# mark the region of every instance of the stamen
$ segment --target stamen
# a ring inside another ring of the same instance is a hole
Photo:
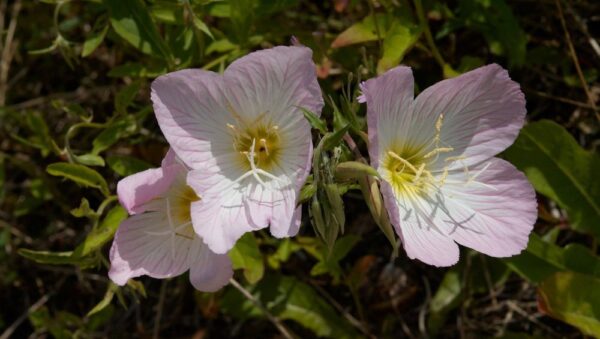
[[[417,170],[413,179],[413,183],[416,183],[419,179],[421,175],[422,174],[425,167],[425,163],[422,163],[420,167],[418,168],[418,172]],[[430,172],[428,171],[427,171],[425,172]]]
[[[418,170],[409,162],[397,154],[392,151],[388,151],[388,155],[392,156],[391,157],[400,161],[403,163],[416,173]]]
[[[451,152],[455,149],[451,147],[444,147],[442,148],[438,147],[423,156],[423,158],[427,159],[428,158],[434,155],[439,155],[440,153],[444,153]],[[437,158],[436,159],[437,161]]]
[[[267,148],[267,143],[266,139],[262,138],[261,137],[260,142],[261,144],[264,149],[267,156],[269,155],[268,146]]]

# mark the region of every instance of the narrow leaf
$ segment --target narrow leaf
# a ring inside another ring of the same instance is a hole
[[[102,176],[94,170],[82,165],[62,162],[59,162],[48,165],[46,169],[48,173],[54,176],[60,176],[71,180],[86,187],[93,187],[99,189],[104,195],[109,195],[108,185]]]

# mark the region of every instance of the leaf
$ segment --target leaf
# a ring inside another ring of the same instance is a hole
[[[276,317],[283,320],[292,320],[311,330],[318,336],[340,339],[345,338],[359,338],[359,336],[345,319],[338,315],[333,308],[318,295],[312,287],[294,278],[280,275],[271,275],[265,277],[260,283],[251,288],[251,292]],[[221,301],[223,311],[241,319],[249,317],[264,317],[263,313],[254,304],[243,297],[240,292],[234,289],[227,289]]]
[[[108,74],[109,77],[125,77],[129,76],[131,77],[146,78],[154,78],[166,73],[167,73],[167,69],[165,65],[144,65],[137,63],[133,63],[129,62],[124,64],[117,66],[111,69]]]
[[[125,115],[114,120],[93,140],[92,144],[93,148],[91,153],[96,155],[110,147],[120,139],[134,133],[137,129],[137,123],[135,117],[132,115]]]
[[[130,84],[124,87],[119,91],[115,97],[115,109],[118,113],[123,114],[127,114],[127,107],[132,103],[135,98],[141,87],[142,83],[141,81],[135,81]]]
[[[538,290],[538,302],[540,311],[569,324],[575,326],[588,335],[595,336],[600,335],[600,279],[582,274],[573,272],[558,272],[549,277],[542,282]]]
[[[102,167],[106,165],[103,158],[97,155],[93,154],[85,154],[83,155],[75,156],[75,158],[76,162],[84,165],[91,166],[98,166]]]
[[[97,227],[93,229],[86,237],[84,241],[77,247],[73,253],[73,257],[84,257],[93,252],[101,248],[104,244],[113,239],[115,233],[120,224],[128,215],[125,209],[120,206],[116,206],[109,211],[107,215]]]
[[[386,34],[383,43],[383,55],[377,65],[377,73],[382,74],[386,71],[398,65],[402,60],[407,51],[415,45],[422,33],[420,26],[416,25],[402,23],[400,20],[395,20],[390,29]]]
[[[593,275],[600,278],[600,258],[584,247],[578,244],[570,244],[563,248],[558,246],[544,241],[535,234],[531,234],[527,249],[520,255],[504,259],[503,260],[508,266],[520,275],[532,282],[537,283],[542,281],[552,274],[559,271],[570,270],[584,274]]]
[[[388,21],[390,17],[385,14],[378,14],[374,15],[370,15],[366,17],[360,22],[354,24],[341,33],[331,44],[331,48],[338,48],[354,44],[378,40],[378,38],[384,38]],[[380,36],[377,34],[378,28]]]
[[[82,50],[81,56],[86,57],[90,55],[100,46],[103,41],[105,37],[109,27],[106,20],[99,19],[95,23],[91,33],[86,39],[83,45]]]
[[[331,216],[335,218],[335,221],[339,226],[343,235],[344,232],[345,220],[345,213],[343,201],[339,190],[337,184],[324,184],[324,190],[332,212]]]
[[[581,148],[570,134],[562,126],[547,120],[543,120],[525,126],[515,144],[505,152],[505,156],[518,168],[524,172],[537,191],[555,201],[567,211],[573,229],[592,234],[600,238],[600,184],[600,180],[595,180],[600,172],[600,157]]]
[[[89,202],[86,198],[82,198],[80,204],[81,205],[77,208],[72,209],[70,212],[74,217],[80,218],[85,217],[89,217],[93,218],[97,217],[96,212],[92,209],[90,207]]]
[[[353,161],[349,161],[340,163],[336,166],[335,173],[336,179],[344,181],[345,180],[353,180],[361,178],[365,176],[369,176],[380,177],[380,176],[376,169],[369,165],[361,162]]]
[[[322,250],[322,253],[326,251],[329,253],[323,253],[318,257],[319,261],[311,270],[311,275],[315,276],[328,273],[334,278],[334,284],[338,283],[343,272],[342,268],[340,267],[339,263],[351,250],[360,240],[360,236],[349,234],[339,238],[334,244],[332,250]]]
[[[263,258],[256,240],[252,233],[246,233],[237,241],[234,247],[230,250],[228,254],[232,261],[233,267],[235,269],[244,269],[244,276],[249,283],[254,284],[262,279],[264,272],[264,265]]]
[[[473,30],[478,31],[485,37],[492,53],[500,55],[507,55],[510,67],[523,65],[526,60],[526,53],[527,35],[520,26],[509,5],[503,0],[461,0],[456,11],[459,14],[457,19],[449,23],[456,29],[465,26]]]
[[[305,117],[309,122],[312,127],[318,130],[323,134],[327,134],[327,126],[325,122],[326,121],[321,120],[316,114],[302,107],[298,107],[303,113]]]
[[[103,0],[104,5],[109,9],[111,25],[117,34],[139,50],[149,55],[160,56],[164,59],[169,60],[172,58],[171,53],[159,34],[146,6],[142,0],[129,0],[125,1],[119,0]]]
[[[142,171],[153,167],[152,165],[142,160],[138,159],[134,157],[123,155],[114,155],[107,157],[107,162],[110,168],[115,172],[121,176],[125,177]]]
[[[47,166],[46,171],[53,176],[60,176],[71,180],[86,187],[91,187],[99,189],[104,195],[108,196],[109,194],[108,185],[102,176],[94,170],[82,165],[63,162],[57,162],[59,163],[54,163]]]
[[[458,306],[462,292],[462,278],[460,272],[463,268],[459,265],[451,268],[447,271],[429,305],[429,313],[428,326],[429,330],[435,333],[441,328],[445,321],[448,312]]]
[[[209,28],[199,17],[194,14],[192,14],[193,16],[193,21],[192,21],[195,28],[201,31],[211,38],[213,41],[214,39],[214,37]]]
[[[93,308],[88,312],[86,316],[89,317],[103,310],[108,306],[109,306],[113,298],[115,293],[119,288],[120,287],[111,281],[108,286],[107,290],[102,300]]]
[[[91,267],[95,265],[95,258],[74,258],[71,251],[65,252],[36,251],[24,248],[20,248],[18,251],[19,255],[36,262],[41,264],[64,265],[77,265],[83,268]]]
[[[323,151],[327,151],[332,149],[337,146],[339,146],[344,136],[350,127],[350,125],[345,125],[345,126],[338,130],[332,133],[327,133],[323,138],[323,148],[322,146]]]

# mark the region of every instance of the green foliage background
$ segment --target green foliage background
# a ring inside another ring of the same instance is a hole
[[[457,0],[360,0],[303,1],[295,0],[67,0],[15,1],[0,0],[1,22],[0,115],[0,338],[34,336],[62,338],[79,337],[275,337],[281,335],[263,310],[231,285],[214,294],[195,292],[185,276],[165,281],[139,278],[120,288],[107,280],[107,252],[114,233],[126,213],[118,204],[114,190],[120,178],[157,165],[168,147],[154,120],[148,86],[156,76],[179,69],[194,67],[221,72],[230,62],[256,49],[289,43],[291,36],[313,49],[326,102],[323,121],[305,111],[314,129],[316,147],[312,175],[301,193],[306,212],[300,236],[278,241],[265,232],[244,235],[230,254],[236,269],[236,280],[295,336],[345,338],[368,337],[485,337],[525,338],[600,337],[600,259],[597,252],[600,233],[600,164],[598,146],[600,48],[596,41],[600,4],[593,1]],[[506,259],[490,258],[463,248],[459,265],[444,270],[408,260],[396,243],[378,197],[372,169],[365,165],[365,108],[356,102],[357,84],[401,63],[413,67],[418,91],[440,80],[492,62],[505,66],[527,95],[528,122],[515,143],[501,155],[524,171],[538,193],[539,217],[528,247],[521,255]],[[344,138],[346,132],[357,144],[357,149]]]

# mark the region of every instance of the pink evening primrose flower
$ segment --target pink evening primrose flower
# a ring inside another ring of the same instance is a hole
[[[132,216],[122,222],[117,231],[110,252],[111,265],[108,277],[118,285],[125,285],[130,278],[146,275],[156,278],[166,278],[180,275],[189,269],[191,283],[198,290],[209,292],[215,291],[226,285],[233,274],[231,262],[227,254],[217,254],[211,251],[195,233],[191,224],[190,209],[191,203],[200,199],[186,183],[186,175],[188,171],[179,161],[173,152],[169,151],[162,164],[161,168],[151,169],[126,177],[118,183],[117,191],[120,202]],[[206,219],[205,223],[212,222]]]
[[[202,199],[192,204],[191,212],[194,230],[215,253],[224,253],[229,250],[244,233],[270,226],[271,233],[277,237],[293,236],[298,232],[302,209],[296,207],[297,196],[310,170],[312,147],[311,129],[302,112],[301,107],[320,115],[323,102],[310,49],[302,46],[279,47],[255,52],[236,60],[225,70],[223,75],[196,69],[182,70],[159,77],[152,84],[152,100],[159,125],[171,146],[181,159],[192,169],[188,175],[187,182]]]
[[[494,257],[506,257],[520,253],[526,246],[537,215],[537,205],[534,190],[523,174],[509,163],[494,156],[513,143],[524,122],[526,112],[524,95],[517,84],[509,78],[507,71],[495,64],[482,67],[452,79],[442,81],[428,88],[414,99],[412,71],[407,67],[398,67],[360,85],[363,94],[360,99],[367,104],[370,161],[382,176],[381,189],[390,219],[409,257],[436,266],[451,266],[459,260],[459,249],[457,243]]]

